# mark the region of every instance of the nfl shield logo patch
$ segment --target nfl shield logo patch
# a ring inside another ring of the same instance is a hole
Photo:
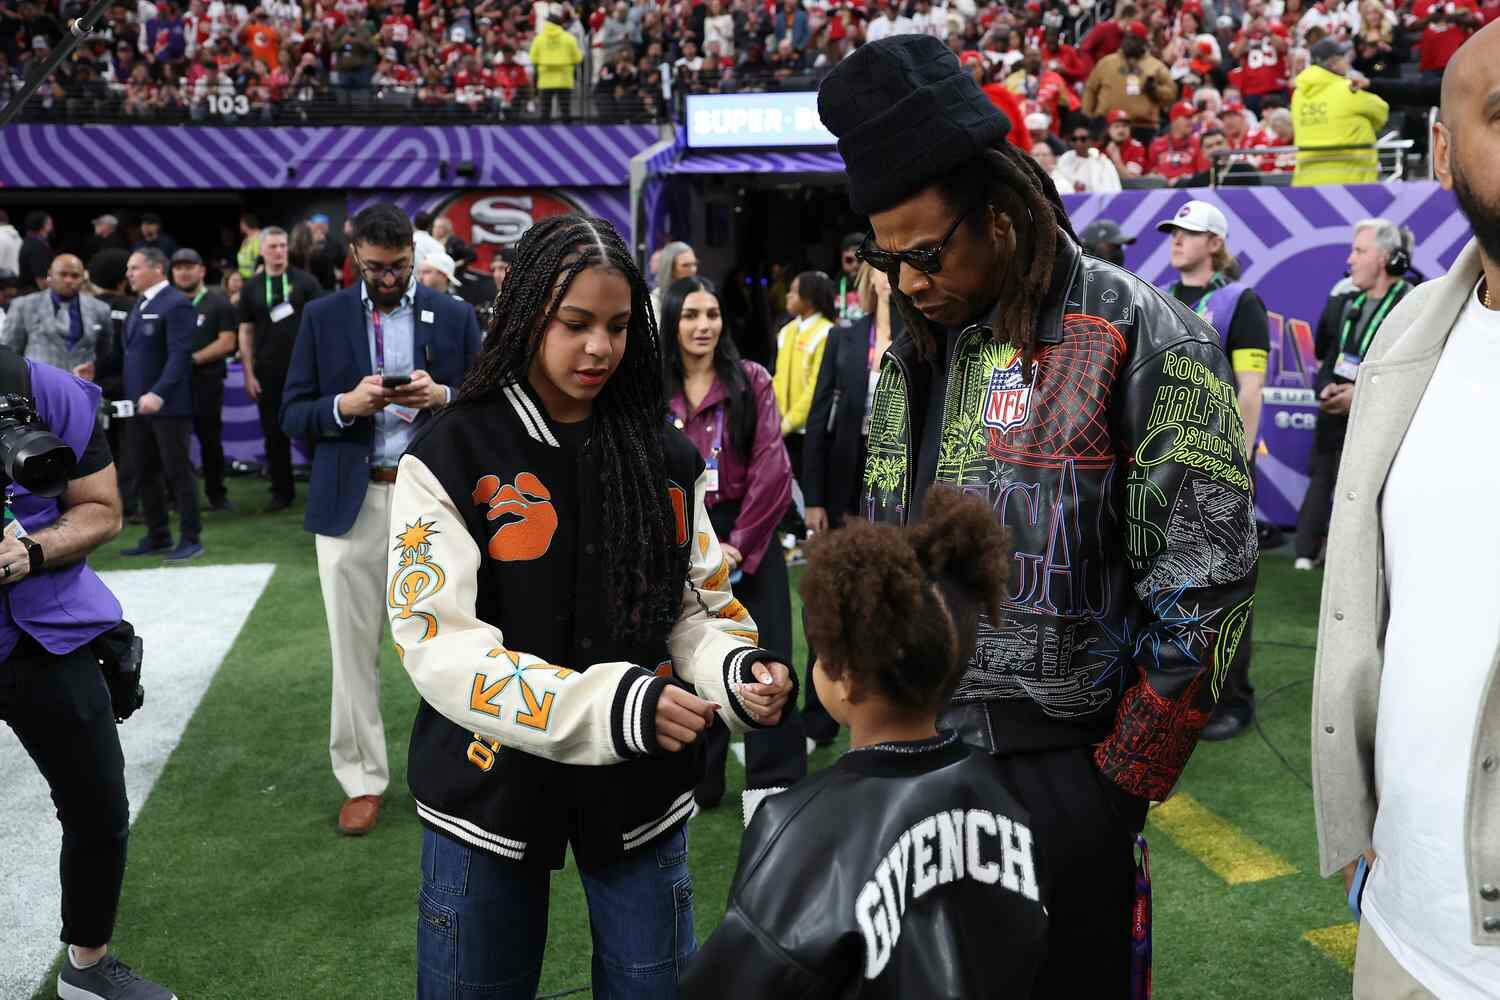
[[[1005,432],[1023,425],[1028,419],[1032,388],[1024,380],[1021,358],[1017,357],[1008,367],[994,369],[990,377],[986,397],[983,421],[986,426]]]

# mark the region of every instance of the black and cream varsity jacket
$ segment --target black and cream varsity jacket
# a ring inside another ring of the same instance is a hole
[[[704,464],[692,444],[663,420],[669,495],[678,516],[677,543],[691,551],[680,619],[667,635],[644,646],[620,640],[608,628],[601,565],[605,532],[597,461],[576,427],[554,425],[528,387],[517,383],[487,401],[448,409],[429,425],[402,458],[392,498],[387,610],[399,656],[422,698],[410,740],[409,783],[421,820],[434,831],[509,859],[560,868],[568,841],[579,858],[602,863],[650,843],[687,819],[695,809],[691,792],[702,769],[700,744],[673,755],[658,749],[654,727],[655,706],[667,684],[681,683],[722,707],[723,720],[736,732],[755,726],[736,693],[737,684],[755,682],[749,666],[772,656],[757,647],[756,624],[730,591],[729,572],[705,510]]]

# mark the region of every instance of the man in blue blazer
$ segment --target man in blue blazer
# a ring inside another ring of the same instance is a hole
[[[138,299],[125,321],[123,336],[124,382],[127,399],[135,401],[136,415],[125,421],[125,495],[139,495],[148,534],[134,546],[121,552],[128,557],[161,554],[172,563],[202,555],[201,523],[195,474],[190,457],[193,410],[191,383],[193,369],[192,350],[197,314],[192,302],[169,283],[167,258],[153,246],[134,251],[127,261],[126,278]],[[180,520],[180,538],[174,549],[162,483],[172,490]]]
[[[473,307],[415,282],[413,226],[394,205],[379,203],[366,208],[353,219],[353,254],[363,280],[350,288],[306,306],[285,385],[281,422],[289,437],[313,439],[314,457],[304,527],[314,534],[332,658],[331,762],[346,795],[337,830],[349,836],[367,833],[378,819],[380,799],[390,779],[379,701],[378,661],[387,626],[385,586],[389,503],[399,459],[418,430],[454,396],[480,347],[481,337]]]

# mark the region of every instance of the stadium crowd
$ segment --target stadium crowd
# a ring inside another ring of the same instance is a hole
[[[665,118],[683,94],[812,89],[865,40],[918,32],[944,39],[1012,120],[1014,138],[1053,170],[1065,190],[1112,190],[1115,183],[1149,175],[1180,185],[1205,176],[1212,149],[1280,148],[1296,139],[1290,104],[1299,74],[1339,52],[1356,91],[1373,81],[1437,77],[1463,40],[1500,13],[1500,2],[1412,0],[1219,0],[1124,0],[1100,3],[854,0],[704,0],[700,2],[528,3],[521,0],[282,0],[258,5],[209,0],[121,2],[34,100],[40,109],[72,115],[167,121],[280,122],[377,107],[497,120],[591,117],[624,120]],[[80,0],[9,0],[0,6],[0,98],[7,97],[62,38],[67,19],[85,9]],[[1242,171],[1289,172],[1295,161],[1288,155],[1243,160]]]

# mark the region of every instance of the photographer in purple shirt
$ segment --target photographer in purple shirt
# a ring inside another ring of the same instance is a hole
[[[0,348],[0,379],[9,395],[23,395],[17,384],[28,376],[36,423],[62,441],[77,461],[59,495],[47,498],[12,482],[6,490],[6,529],[0,540],[0,712],[48,782],[61,824],[62,941],[69,945],[59,973],[58,992],[65,996],[170,1000],[173,993],[138,976],[108,951],[123,882],[129,822],[122,750],[116,728],[117,714],[128,714],[135,706],[116,708],[92,644],[121,623],[121,605],[85,561],[90,552],[119,535],[122,521],[115,466],[99,419],[101,389],[49,365],[25,361]],[[0,467],[9,465],[8,447],[17,431],[0,431]]]

